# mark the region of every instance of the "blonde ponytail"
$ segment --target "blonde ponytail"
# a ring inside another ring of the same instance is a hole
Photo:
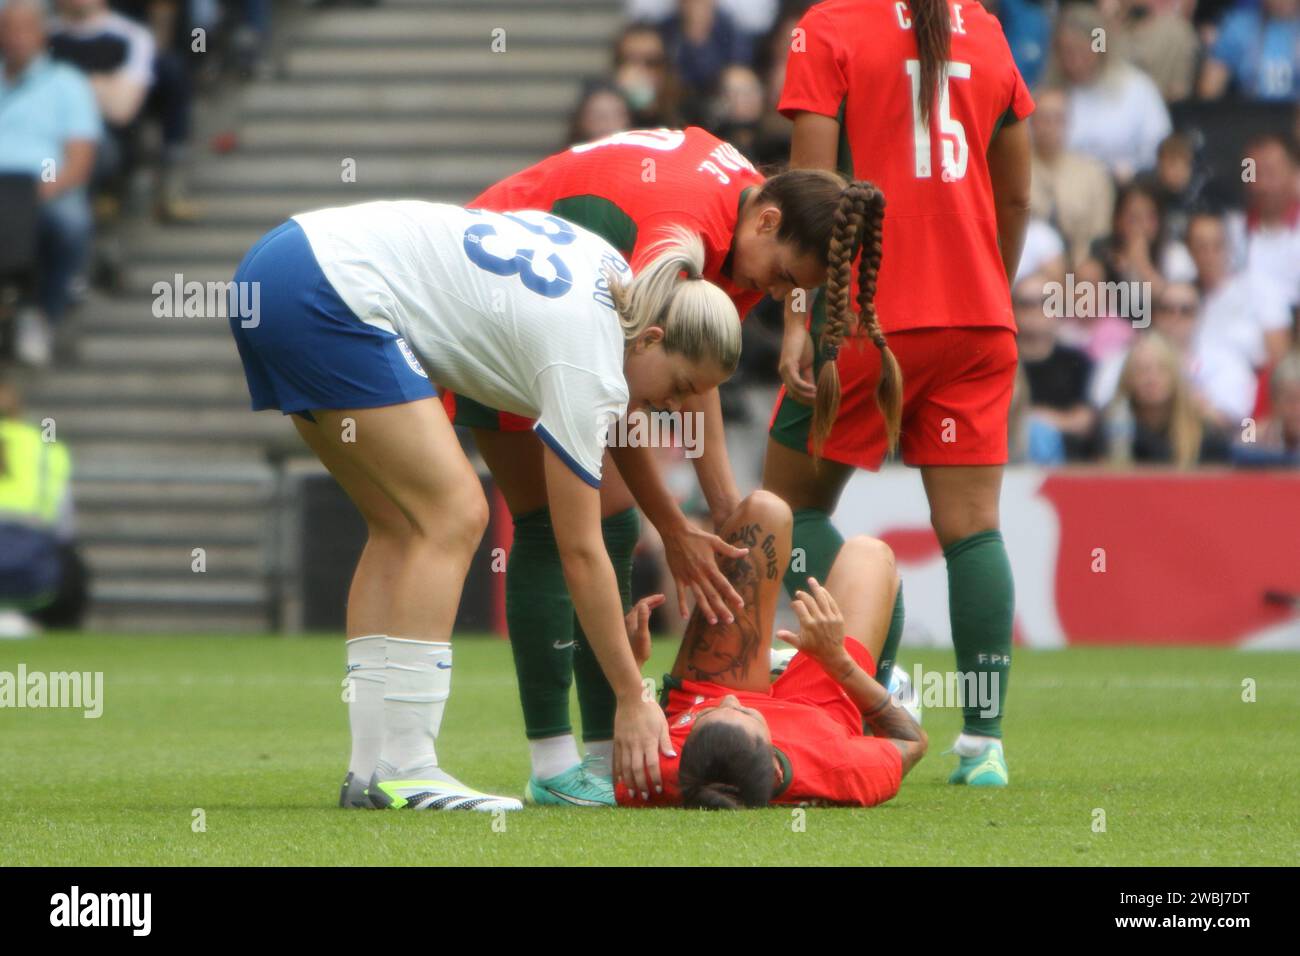
[[[702,277],[705,261],[705,249],[699,235],[679,226],[651,248],[654,257],[631,281],[625,283],[612,274],[607,277],[626,343],[631,343],[650,327],[657,326],[664,329],[663,345],[667,351],[681,354],[693,361],[711,361],[730,377],[738,364],[741,346],[740,320],[734,304],[726,293]]]

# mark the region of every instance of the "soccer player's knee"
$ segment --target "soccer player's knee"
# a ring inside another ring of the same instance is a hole
[[[996,503],[987,506],[967,505],[962,507],[940,508],[932,509],[931,524],[941,544],[945,548],[958,541],[984,531],[996,529],[999,523],[999,517]]]
[[[845,542],[842,553],[847,553],[873,568],[881,568],[893,577],[897,577],[897,567],[894,552],[883,540],[866,535],[858,535],[852,537]]]
[[[772,492],[764,490],[756,490],[742,500],[738,513],[744,516],[746,522],[758,522],[771,531],[780,527],[791,525],[793,520],[790,507],[784,500]]]
[[[472,541],[472,547],[476,547],[488,527],[490,516],[490,509],[486,498],[481,489],[475,487],[473,495],[466,495],[466,500],[464,504],[463,529]]]
[[[420,534],[439,548],[474,551],[488,525],[489,511],[487,501],[480,488],[472,487],[454,495],[441,504],[438,515],[420,519]]]

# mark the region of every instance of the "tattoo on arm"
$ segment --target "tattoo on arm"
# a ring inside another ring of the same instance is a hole
[[[893,698],[889,697],[879,710],[864,716],[875,737],[887,739],[898,749],[902,758],[902,770],[905,775],[925,754],[926,736],[921,728],[903,707],[897,706]]]
[[[920,741],[923,735],[920,727],[903,707],[896,705],[892,699],[877,713],[865,718],[876,736],[905,741]]]

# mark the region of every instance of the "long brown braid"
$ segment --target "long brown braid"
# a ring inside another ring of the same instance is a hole
[[[854,180],[844,188],[836,212],[827,256],[826,319],[818,343],[822,364],[818,373],[812,423],[813,457],[818,458],[834,424],[841,398],[841,387],[837,362],[839,349],[854,323],[849,297],[852,263],[861,250],[862,258],[859,268],[857,297],[859,329],[868,338],[881,352],[881,372],[876,391],[877,404],[885,421],[889,451],[896,447],[901,424],[902,400],[902,375],[897,360],[888,346],[877,316],[874,299],[881,260],[885,200],[883,194],[870,182]]]

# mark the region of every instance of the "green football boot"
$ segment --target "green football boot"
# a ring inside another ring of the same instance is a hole
[[[953,784],[983,787],[1006,787],[1009,783],[1009,773],[1001,742],[995,741],[989,743],[975,756],[960,756],[958,765],[949,778],[948,783]]]
[[[537,805],[584,807],[616,806],[613,785],[603,760],[590,756],[566,771],[546,779],[530,778],[525,793],[525,801]]]

